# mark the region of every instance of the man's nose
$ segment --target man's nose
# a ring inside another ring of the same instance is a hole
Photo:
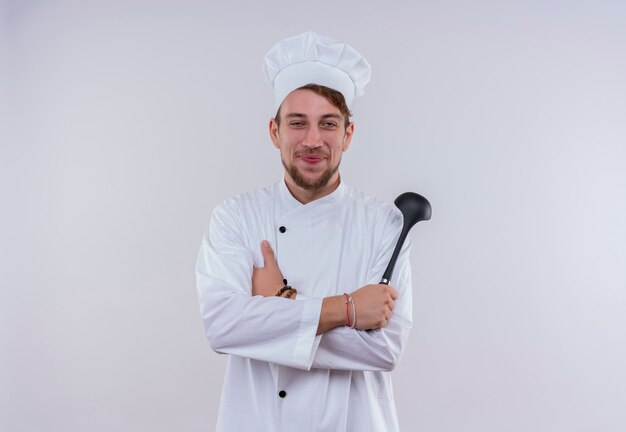
[[[318,128],[312,127],[307,130],[305,138],[302,143],[305,147],[312,148],[316,148],[321,146],[323,142],[322,137]]]

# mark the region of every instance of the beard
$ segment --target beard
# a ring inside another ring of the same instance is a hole
[[[293,165],[288,165],[282,157],[281,160],[286,171],[297,186],[309,191],[316,191],[321,189],[328,185],[329,182],[335,173],[337,173],[340,163],[333,167],[328,167],[315,182],[310,182],[305,179],[297,168]]]

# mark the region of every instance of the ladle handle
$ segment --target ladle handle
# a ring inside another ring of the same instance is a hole
[[[395,265],[401,249],[408,233],[411,227],[404,223],[403,227],[397,242],[389,263],[381,279],[380,284],[389,285]]]

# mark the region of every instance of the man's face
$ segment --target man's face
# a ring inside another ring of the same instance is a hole
[[[297,186],[306,190],[315,191],[323,190],[326,186],[334,184],[338,179],[338,170],[342,153],[348,149],[354,130],[354,123],[345,128],[345,119],[338,108],[333,105],[325,98],[310,90],[295,90],[284,99],[280,111],[280,128],[274,118],[270,122],[270,136],[275,147],[280,150],[282,162],[290,179]]]

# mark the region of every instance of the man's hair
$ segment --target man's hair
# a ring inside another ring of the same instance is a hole
[[[345,128],[349,126],[352,114],[347,105],[344,97],[342,93],[334,89],[321,85],[311,83],[295,89],[298,90],[309,90],[323,97],[334,106],[339,109],[341,114],[344,116]],[[280,112],[282,105],[277,110],[275,121],[278,127],[280,126]]]

